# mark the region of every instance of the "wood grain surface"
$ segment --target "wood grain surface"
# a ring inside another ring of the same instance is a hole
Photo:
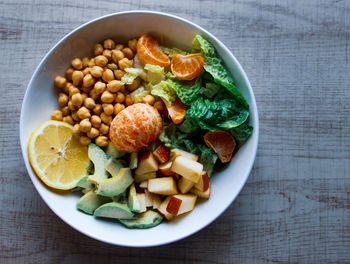
[[[223,0],[131,1],[119,0],[115,1],[69,0],[58,1],[42,0],[1,0],[0,5],[0,90],[0,263],[350,263],[350,53],[350,1],[344,0],[247,0],[237,1]],[[205,28],[222,40],[240,61],[250,79],[257,100],[261,126],[259,148],[254,168],[246,185],[238,198],[221,217],[205,229],[190,237],[176,243],[160,247],[139,249],[116,247],[93,240],[75,231],[55,216],[39,197],[28,176],[21,155],[19,139],[19,121],[22,99],[31,76],[41,59],[56,42],[76,27],[94,18],[114,12],[134,9],[157,10],[171,13],[189,19]]]

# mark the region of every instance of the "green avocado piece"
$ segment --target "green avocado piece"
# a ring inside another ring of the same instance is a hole
[[[115,147],[111,141],[109,141],[107,147],[105,148],[106,152],[106,154],[110,157],[115,158],[119,158],[123,157],[126,153],[119,150]]]
[[[79,199],[76,205],[77,209],[81,210],[88,214],[93,214],[95,210],[103,204],[109,202],[110,200],[109,198],[97,195],[93,190],[91,190],[89,191]]]
[[[78,181],[77,186],[85,189],[89,189],[93,188],[93,184],[87,181],[87,180],[89,176],[90,175],[86,174]]]
[[[136,195],[136,189],[134,184],[132,184],[129,189],[128,204],[129,208],[134,212],[140,212],[141,208],[140,202],[139,201]]]
[[[106,171],[105,167],[108,161],[108,157],[104,151],[99,147],[96,144],[90,143],[88,149],[88,155],[94,166],[94,174],[90,176],[96,177],[103,178],[107,179],[109,177],[109,173]]]
[[[102,217],[120,219],[133,219],[134,215],[126,205],[116,202],[111,202],[104,204],[99,207],[95,210],[94,215],[98,217]]]
[[[105,168],[112,176],[113,178],[113,175],[117,175],[119,172],[122,167],[123,169],[123,166],[121,162],[117,160],[113,159],[115,158],[110,157],[107,162],[105,166]]]
[[[112,174],[112,178],[105,179],[103,178],[92,175],[88,177],[88,181],[95,184],[97,188],[96,193],[96,194],[104,196],[116,196],[124,192],[133,182],[133,179],[130,168],[121,168],[117,174]]]
[[[136,152],[132,152],[134,153],[131,153],[130,157],[130,161],[129,165],[130,169],[136,169],[138,165],[138,153]]]
[[[112,197],[112,201],[124,204],[127,204],[128,200],[127,199],[127,191],[125,190],[124,192],[117,196]]]
[[[94,170],[94,165],[91,160],[90,160],[87,165],[86,168],[86,169],[89,174],[93,174]]]
[[[119,220],[122,224],[128,228],[136,228],[143,229],[150,228],[154,227],[158,225],[162,222],[163,218],[160,214],[154,211],[150,210],[147,211],[143,213],[139,214],[138,214],[136,219],[119,219]]]

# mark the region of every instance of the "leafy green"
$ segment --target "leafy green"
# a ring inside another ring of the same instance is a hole
[[[207,172],[209,177],[211,177],[214,167],[215,164],[218,158],[218,157],[214,152],[213,150],[205,146],[203,147],[201,147],[201,154],[199,160],[200,163],[203,164],[203,170]]]
[[[143,97],[144,97],[150,94],[151,93],[147,90],[142,86],[140,87],[131,93],[130,94],[131,97],[134,103],[141,103],[143,101]]]
[[[169,85],[169,81],[161,81],[161,82],[155,85],[150,84],[149,86],[151,87],[151,94],[157,96],[161,97],[165,102],[168,106],[172,104],[173,100],[174,102],[176,98],[176,91],[172,85]]]
[[[213,98],[218,92],[220,89],[220,85],[219,85],[215,83],[207,82],[204,89],[202,89],[202,93],[205,97],[209,98]]]
[[[248,124],[248,119],[246,122],[239,126],[231,129],[229,131],[235,139],[237,142],[239,146],[241,146],[246,142],[253,131],[253,127],[252,126]]]
[[[170,48],[162,46],[160,46],[160,49],[171,58],[172,57],[176,54],[187,55],[188,53],[177,48]]]
[[[142,71],[141,69],[133,68],[127,68],[125,69],[126,73],[122,78],[121,81],[126,84],[132,84],[135,79],[140,75]]]
[[[183,103],[187,105],[189,105],[195,100],[199,97],[201,88],[201,77],[198,77],[195,82],[188,82],[186,83],[182,82],[182,83],[178,80],[177,79],[169,78],[167,80],[169,84],[170,85],[171,85],[176,92],[178,96]]]
[[[193,48],[195,51],[199,51],[203,53],[201,54],[206,57],[216,57],[216,52],[214,47],[206,40],[201,36],[200,35],[196,35],[193,40],[192,43]]]
[[[162,74],[162,75],[166,74],[164,72],[164,67],[162,67],[158,65],[146,64],[144,67],[144,69],[154,73]]]

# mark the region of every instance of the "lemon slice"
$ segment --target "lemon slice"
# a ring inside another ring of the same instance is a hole
[[[86,172],[86,167],[89,160],[87,147],[80,144],[78,138],[72,135],[72,126],[62,122],[50,120],[43,123],[37,130],[32,133],[28,144],[29,160],[32,167],[40,179],[49,186],[56,189],[66,190],[74,188],[81,177],[83,177]]]

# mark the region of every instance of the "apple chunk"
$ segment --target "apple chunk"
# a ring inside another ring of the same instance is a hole
[[[145,197],[146,198],[144,193],[137,193],[136,195],[139,201],[140,205],[140,211],[139,213],[145,212],[147,210],[146,207],[146,201]]]
[[[171,170],[176,173],[193,182],[196,183],[198,182],[203,170],[203,165],[200,163],[182,156],[177,156],[173,162]]]
[[[150,151],[146,151],[148,152],[142,153],[139,157],[139,163],[137,169],[135,170],[135,174],[143,174],[156,171],[158,170],[158,164],[152,153]]]
[[[195,188],[202,192],[205,192],[209,187],[209,180],[208,173],[204,171],[203,171],[201,176],[198,182],[198,183],[195,184],[194,187]]]
[[[194,161],[198,161],[199,157],[199,156],[183,150],[179,149],[175,149],[177,148],[170,150],[170,159],[173,160],[177,157],[180,156],[181,156],[185,157]]]
[[[164,145],[159,145],[153,152],[153,154],[157,160],[161,163],[164,163],[169,160],[170,156],[170,154],[168,150],[166,149]]]
[[[152,199],[152,201],[153,209],[157,209],[160,205],[162,202],[162,200],[159,195],[153,194]]]
[[[162,178],[149,179],[148,182],[148,191],[152,193],[163,195],[171,195],[176,194],[178,193],[175,180],[171,177],[164,177]]]
[[[170,200],[166,208],[166,211],[171,214],[173,215],[177,215],[179,210],[182,203],[182,200],[177,198],[173,196],[170,199]]]
[[[157,209],[162,216],[167,220],[169,221],[175,216],[166,211],[166,209],[171,198],[171,196],[168,197],[159,205]]]
[[[195,184],[194,182],[187,179],[188,178],[181,177],[181,178],[177,183],[179,189],[182,194],[184,194],[188,192]]]
[[[148,181],[146,180],[156,178],[156,172],[148,172],[150,173],[140,174],[135,174],[134,179],[135,183],[140,183],[144,181]]]
[[[172,214],[176,216],[177,215],[183,214],[193,210],[197,199],[197,196],[193,194],[180,194],[176,195],[173,195],[170,200],[168,206],[167,204],[167,209],[170,208],[170,212],[168,209],[167,211]]]
[[[159,165],[159,172],[164,176],[171,176],[176,173],[171,171],[172,163],[172,161],[169,161],[163,164]]]
[[[190,190],[190,192],[196,195],[201,198],[208,199],[210,198],[211,188],[210,182],[209,181],[209,185],[206,191],[201,191],[194,187]]]

